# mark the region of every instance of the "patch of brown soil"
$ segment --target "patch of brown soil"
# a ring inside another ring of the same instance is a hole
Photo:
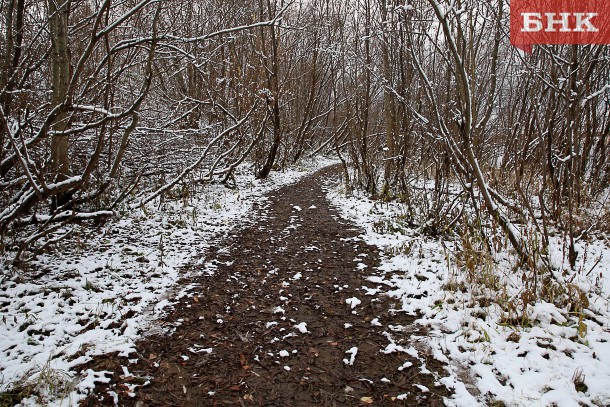
[[[443,397],[448,395],[447,389],[438,383],[432,370],[441,371],[443,366],[420,352],[417,358],[406,352],[382,353],[389,343],[388,335],[405,349],[413,346],[411,335],[418,330],[411,317],[394,310],[395,302],[382,294],[367,295],[374,284],[366,280],[379,263],[378,249],[358,240],[359,230],[342,219],[326,200],[321,182],[334,171],[327,168],[297,183],[278,190],[258,209],[261,215],[258,222],[237,232],[218,247],[206,254],[207,265],[200,266],[201,276],[181,282],[193,287],[160,322],[170,333],[148,336],[138,344],[137,362],[109,355],[94,360],[83,368],[113,371],[112,382],[97,387],[83,405],[113,405],[112,392],[118,394],[120,406],[354,406],[443,405]],[[352,308],[347,301],[356,297],[361,303]],[[358,348],[352,365],[349,350]]]

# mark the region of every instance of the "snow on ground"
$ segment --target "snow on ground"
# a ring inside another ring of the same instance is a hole
[[[179,201],[154,201],[139,210],[122,212],[112,221],[98,228],[84,226],[80,233],[48,253],[40,256],[27,272],[11,270],[0,258],[0,392],[20,384],[31,383],[38,384],[38,390],[60,405],[75,405],[82,391],[103,379],[103,375],[89,370],[87,377],[75,378],[70,372],[73,367],[90,360],[93,355],[116,352],[126,355],[133,351],[135,341],[150,323],[175,301],[177,280],[190,272],[213,275],[216,265],[202,261],[206,249],[231,229],[248,221],[253,204],[266,192],[294,182],[315,169],[331,164],[327,159],[303,164],[300,169],[271,174],[269,180],[257,181],[245,167],[236,177],[238,188],[234,190],[218,185],[208,185],[198,194]],[[184,268],[196,257],[201,257],[198,267]],[[31,397],[22,403],[36,405],[41,401]]]
[[[374,202],[361,195],[346,197],[337,188],[329,188],[328,197],[339,208],[344,216],[364,228],[363,240],[380,247],[383,252],[383,262],[376,277],[369,278],[377,287],[368,290],[381,290],[401,300],[404,312],[418,316],[417,323],[430,327],[430,336],[423,338],[436,358],[449,364],[449,376],[441,380],[456,393],[447,403],[456,406],[490,405],[495,402],[511,406],[608,406],[610,402],[610,250],[603,236],[580,242],[577,248],[580,254],[576,270],[572,271],[567,265],[560,237],[554,239],[551,256],[558,284],[545,286],[557,290],[557,297],[572,297],[572,303],[581,304],[571,309],[557,301],[553,303],[543,301],[527,306],[525,310],[519,308],[519,299],[523,294],[522,275],[510,269],[517,262],[507,254],[488,261],[478,258],[475,278],[483,284],[474,284],[456,264],[457,253],[455,241],[427,237],[399,222],[405,211],[400,204]],[[579,289],[588,294],[581,297]]]

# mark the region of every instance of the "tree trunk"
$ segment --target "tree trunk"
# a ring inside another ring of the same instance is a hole
[[[282,137],[281,128],[281,121],[279,99],[280,95],[279,82],[279,58],[278,54],[279,42],[279,34],[276,30],[276,26],[272,26],[268,29],[270,30],[272,59],[270,73],[267,69],[268,75],[267,82],[273,99],[270,103],[271,115],[273,126],[273,139],[271,147],[265,163],[255,177],[262,179],[266,178],[273,168]],[[273,14],[270,0],[268,0],[267,7],[270,15]]]
[[[384,168],[384,180],[383,193],[388,194],[395,165],[397,133],[397,126],[395,100],[392,91],[392,78],[393,74],[390,59],[390,45],[391,35],[389,32],[391,27],[382,27],[383,36],[382,45],[382,51],[383,69],[385,82],[384,91],[384,111],[386,138],[386,144]],[[389,19],[391,18],[388,13],[386,0],[381,0],[380,4],[381,8],[382,25],[390,25]]]
[[[59,0],[60,4],[54,0],[48,0],[48,6],[51,46],[52,100],[52,108],[61,105],[67,105],[68,90],[70,81],[70,55],[68,43],[68,18],[70,7],[70,1]],[[51,138],[51,168],[55,182],[60,182],[68,178],[70,170],[68,150],[68,136],[53,134]],[[67,119],[67,106],[65,106],[57,116],[51,126],[51,130],[55,133],[65,131],[68,126]],[[53,200],[52,207],[59,207],[67,203],[70,199],[70,193],[63,193]]]

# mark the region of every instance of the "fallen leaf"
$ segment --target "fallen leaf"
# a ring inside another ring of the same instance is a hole
[[[244,354],[240,354],[240,363],[243,369],[248,370],[246,369],[250,369],[250,366],[249,366],[245,357]]]
[[[157,355],[153,353],[151,353],[148,358],[150,359],[148,360],[156,359],[157,357]]]
[[[362,397],[360,400],[365,403],[367,404],[371,404],[373,403],[373,399],[370,397]]]
[[[250,401],[254,401],[254,399],[253,395],[249,394],[245,394],[247,395],[244,395],[243,399],[246,400]]]

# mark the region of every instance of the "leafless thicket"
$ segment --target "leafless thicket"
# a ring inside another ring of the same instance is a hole
[[[0,4],[0,153],[1,193],[0,232],[3,250],[13,252],[16,264],[66,236],[75,221],[106,219],[118,205],[128,200],[133,208],[173,191],[176,187],[219,180],[230,185],[236,167],[249,158],[262,179],[275,167],[298,160],[331,130],[323,127],[330,113],[332,101],[323,91],[328,84],[328,57],[319,55],[323,34],[315,24],[319,10],[316,4],[298,5],[291,2],[265,0],[245,5],[238,1],[176,1],[2,0]]]
[[[230,186],[235,167],[247,160],[258,177],[266,177],[270,171],[321,151],[333,151],[345,164],[346,189],[361,188],[376,196],[404,201],[410,215],[408,222],[430,234],[453,233],[471,225],[487,225],[483,235],[491,248],[491,230],[502,231],[523,265],[537,278],[537,270],[548,268],[547,248],[552,231],[565,232],[571,265],[576,261],[575,241],[603,225],[603,219],[586,218],[582,211],[607,192],[609,184],[609,49],[603,46],[540,46],[527,56],[509,46],[507,1],[374,0],[258,0],[251,2],[228,0],[158,1],[66,0],[0,0],[0,157],[1,191],[0,235],[17,260],[62,238],[73,221],[109,217],[120,203],[128,200],[133,208],[183,186],[219,180]]]
[[[485,251],[494,252],[508,249],[495,238],[501,235],[518,259],[515,269],[525,272],[528,297],[535,298],[542,290],[540,278],[559,275],[549,260],[549,240],[556,233],[564,236],[568,263],[573,268],[579,255],[575,247],[576,242],[591,233],[608,229],[607,195],[610,180],[607,148],[610,127],[608,75],[610,52],[607,46],[536,46],[533,55],[527,55],[509,46],[509,2],[416,0],[405,3],[388,0],[362,0],[354,4],[364,22],[353,23],[355,56],[362,67],[360,89],[364,95],[354,101],[353,117],[361,133],[350,131],[349,150],[357,169],[355,183],[382,198],[401,198],[409,209],[408,222],[429,234],[462,234],[475,230]]]

